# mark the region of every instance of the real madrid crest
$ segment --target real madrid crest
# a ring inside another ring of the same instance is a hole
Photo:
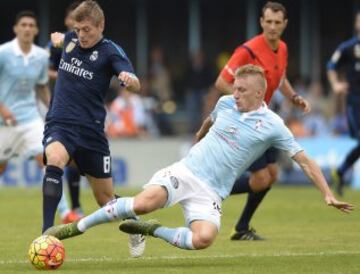
[[[93,51],[89,58],[91,61],[96,61],[98,57],[98,51]]]
[[[68,53],[70,52],[75,48],[76,44],[72,41],[70,41],[66,47],[65,52]]]

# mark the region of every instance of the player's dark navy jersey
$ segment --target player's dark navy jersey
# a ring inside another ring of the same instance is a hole
[[[349,93],[348,98],[355,98],[360,99],[360,37],[355,37],[340,44],[332,56],[330,60],[327,65],[327,70],[336,70],[340,68],[345,68],[346,78],[349,84]]]
[[[133,73],[133,68],[127,56],[121,48],[110,40],[104,38],[91,48],[87,49],[81,48],[76,35],[74,32],[70,32],[65,35],[63,50],[58,69],[58,76],[50,108],[46,118],[46,123],[59,122],[63,124],[71,124],[80,125],[87,128],[103,131],[106,112],[104,105],[104,98],[109,86],[112,76],[117,75],[123,71]]]

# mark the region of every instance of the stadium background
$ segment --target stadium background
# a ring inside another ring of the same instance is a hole
[[[259,31],[258,19],[261,6],[267,1],[239,0],[224,0],[220,2],[215,0],[136,0],[130,1],[102,0],[99,1],[106,15],[106,27],[105,34],[112,39],[120,43],[128,53],[139,73],[146,74],[146,57],[150,48],[156,45],[162,45],[168,60],[174,70],[185,66],[184,62],[188,59],[189,53],[202,46],[210,60],[215,60],[218,54],[223,51],[232,52],[235,47]],[[360,8],[360,0],[351,0],[343,1],[340,6],[338,0],[323,1],[319,0],[283,0],[282,3],[286,6],[289,16],[289,23],[283,38],[288,43],[290,59],[288,72],[290,79],[299,75],[303,77],[320,77],[324,79],[325,74],[324,65],[338,43],[350,37],[353,32],[353,16],[355,11]],[[63,21],[65,8],[73,1],[55,1],[39,0],[35,1],[13,0],[11,1],[1,1],[0,6],[0,42],[5,42],[13,37],[12,28],[14,17],[19,10],[28,9],[34,10],[39,17],[40,32],[38,43],[44,47],[47,43],[50,31],[64,31]]]
[[[103,8],[106,16],[106,24],[105,35],[121,45],[128,54],[134,65],[137,72],[144,82],[151,76],[151,51],[155,48],[160,48],[164,57],[164,65],[169,75],[171,92],[170,99],[177,108],[163,109],[164,113],[156,116],[159,132],[150,138],[113,138],[111,143],[113,148],[116,166],[114,167],[116,184],[140,186],[157,169],[180,158],[191,144],[192,131],[188,129],[189,119],[186,106],[186,96],[187,84],[185,79],[191,55],[201,49],[205,54],[208,66],[213,69],[213,82],[219,69],[231,52],[240,44],[260,31],[258,20],[262,5],[267,1],[244,1],[224,0],[220,2],[213,0],[147,0],[119,1],[105,0],[99,2]],[[283,37],[289,47],[289,58],[288,77],[293,83],[306,82],[305,98],[312,83],[320,83],[323,90],[322,98],[329,99],[331,94],[327,83],[325,66],[327,61],[338,44],[353,35],[353,16],[356,10],[360,8],[360,1],[343,1],[340,6],[337,0],[321,1],[300,0],[281,1],[288,9],[289,23]],[[37,39],[39,45],[45,47],[49,39],[49,33],[55,31],[64,31],[63,21],[65,9],[72,1],[48,1],[44,0],[30,1],[13,0],[0,2],[0,43],[13,39],[12,24],[17,11],[28,9],[35,11],[39,18],[40,32]],[[329,168],[337,164],[353,144],[344,133],[329,131],[324,138],[322,134],[308,134],[305,139],[299,139],[312,156],[320,163],[327,175]],[[11,185],[30,185],[40,183],[40,173],[33,164],[18,159],[13,161],[5,175],[0,180],[0,184]],[[284,183],[307,183],[306,179],[294,168],[288,169],[288,162],[283,162],[284,169],[280,181]],[[353,187],[360,187],[360,168],[356,166],[351,180]],[[160,138],[166,147],[159,146],[157,161],[152,161],[153,146],[158,144]],[[330,99],[328,108],[334,109],[331,115],[341,114],[342,108],[336,105]]]
[[[188,273],[252,273],[256,274],[303,273],[360,273],[359,231],[360,226],[358,209],[351,214],[345,215],[325,206],[318,191],[309,187],[280,187],[277,183],[252,223],[267,240],[259,242],[240,242],[229,241],[230,233],[246,200],[246,195],[231,196],[223,205],[222,229],[212,248],[194,253],[173,248],[156,239],[148,239],[145,256],[136,260],[129,258],[127,247],[127,236],[118,232],[117,223],[100,226],[75,239],[66,241],[66,260],[59,273]],[[183,79],[191,52],[201,47],[206,53],[208,62],[217,73],[216,62],[221,52],[231,53],[236,46],[259,31],[258,21],[259,11],[265,1],[247,0],[103,0],[99,3],[104,8],[107,21],[105,34],[124,47],[141,76],[146,79],[150,73],[150,52],[153,47],[159,46],[163,49],[177,110],[166,117],[175,128],[173,132],[161,132],[160,136],[124,138],[114,138],[111,142],[114,159],[114,177],[118,186],[140,186],[157,169],[180,158],[190,146],[193,134],[186,125],[190,122],[186,116],[186,85]],[[290,21],[283,38],[289,45],[289,79],[296,83],[298,78],[305,79],[307,84],[304,95],[311,95],[310,82],[320,82],[324,93],[318,101],[324,101],[327,108],[341,112],[334,104],[338,98],[332,98],[325,76],[325,63],[337,45],[353,35],[353,15],[360,6],[360,1],[314,0],[281,0],[288,10]],[[34,162],[17,159],[12,161],[5,175],[0,178],[0,273],[37,273],[29,263],[26,255],[30,242],[39,235],[41,226],[41,173]],[[28,0],[0,0],[0,44],[13,38],[12,27],[15,14],[22,9],[33,9],[39,16],[40,34],[36,43],[46,46],[51,31],[64,31],[63,20],[65,8],[72,1]],[[319,134],[298,139],[311,155],[315,157],[326,173],[330,165],[335,165],[353,144],[346,134],[336,134],[332,132],[325,135]],[[180,207],[162,210],[145,218],[157,218],[167,225],[175,227],[183,225]],[[280,183],[310,184],[285,162]],[[90,189],[82,189],[81,201],[87,214],[98,208]],[[359,191],[347,190],[345,198],[358,207]],[[117,188],[118,193],[125,196],[133,196],[138,189],[121,188]],[[351,183],[358,188],[356,169]]]

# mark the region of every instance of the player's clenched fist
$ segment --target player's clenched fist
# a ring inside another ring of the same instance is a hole
[[[131,91],[139,91],[140,87],[140,84],[138,78],[132,73],[124,71],[123,71],[119,74],[118,78],[123,84],[125,87]]]
[[[54,47],[57,48],[61,48],[63,45],[65,35],[63,33],[57,32],[55,32],[51,34],[51,41]]]

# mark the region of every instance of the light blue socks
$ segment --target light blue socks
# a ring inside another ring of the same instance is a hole
[[[173,228],[169,228],[162,226],[161,226],[154,231],[154,236],[160,238],[173,245],[177,247],[182,249],[186,249],[190,250],[194,249],[192,242],[192,238],[193,234],[191,230],[190,229],[185,227]]]
[[[130,217],[136,218],[136,215],[133,210],[133,202],[134,198],[124,197],[126,198],[121,198],[115,199],[111,201],[104,206],[93,213],[85,217],[80,220],[77,226],[80,231],[84,232],[88,229],[99,224],[111,222],[111,221],[121,219],[132,218]]]

